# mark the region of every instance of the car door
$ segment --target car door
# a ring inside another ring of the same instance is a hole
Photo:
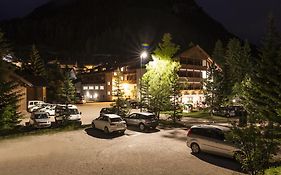
[[[134,125],[134,121],[136,117],[136,114],[134,113],[130,115],[126,118],[127,125]]]
[[[233,147],[225,141],[224,133],[220,130],[216,129],[213,129],[209,130],[208,148],[208,152],[214,153],[215,154],[225,156],[230,155],[233,149]]]
[[[102,116],[98,118],[94,121],[95,126],[97,129],[101,129],[102,122],[103,116]],[[103,128],[102,127],[102,129],[103,129]]]

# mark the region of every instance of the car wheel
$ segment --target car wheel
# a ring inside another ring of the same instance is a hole
[[[191,146],[191,150],[193,154],[198,154],[200,152],[200,148],[198,144],[194,143],[192,143]]]
[[[92,128],[95,129],[96,129],[94,122],[92,122]]]
[[[107,127],[105,127],[104,130],[105,133],[109,133],[109,131]]]
[[[142,122],[139,126],[139,128],[142,132],[143,131],[145,130],[145,126]]]

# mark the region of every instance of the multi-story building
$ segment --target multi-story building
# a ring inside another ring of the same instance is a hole
[[[106,68],[101,65],[102,69],[96,68],[99,71],[94,71],[83,76],[81,83],[81,92],[84,96],[87,101],[111,101],[115,99],[114,95],[116,88],[115,84],[116,82],[117,69],[119,68],[121,72],[121,87],[124,91],[125,98],[130,99],[139,99],[140,91],[140,80],[142,76],[145,72],[145,68],[140,69],[140,61],[133,62],[116,65],[115,67]],[[180,78],[180,83],[184,83],[185,87],[185,90],[182,90],[182,103],[189,104],[193,104],[194,106],[201,105],[204,101],[204,93],[203,80],[207,78],[207,71],[210,66],[213,62],[212,58],[199,46],[197,45],[190,48],[178,55],[181,67],[178,73]]]
[[[203,84],[203,80],[207,78],[207,71],[210,66],[213,62],[211,58],[200,46],[196,45],[179,54],[179,56],[181,67],[179,72],[180,80],[183,83],[187,81],[186,89],[182,91],[182,103],[196,105],[194,106],[202,105],[205,99],[203,90],[204,88]]]

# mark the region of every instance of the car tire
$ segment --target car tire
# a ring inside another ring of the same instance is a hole
[[[109,132],[108,128],[106,127],[105,126],[104,131],[107,135]]]
[[[192,143],[191,146],[191,150],[193,154],[199,154],[200,152],[200,148],[198,144],[194,143]]]
[[[139,124],[139,128],[141,131],[145,131],[145,125],[142,123]]]

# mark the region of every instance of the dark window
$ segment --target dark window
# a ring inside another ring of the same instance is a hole
[[[220,130],[210,130],[211,136],[210,134],[211,138],[213,138],[214,139],[223,141],[225,138],[224,133]]]
[[[194,76],[192,77],[202,78],[202,73],[200,72],[194,72]]]
[[[120,118],[110,118],[110,121],[113,122],[119,122],[123,120]]]
[[[182,77],[186,77],[187,75],[187,71],[181,71],[183,70],[179,71],[179,76]]]
[[[136,114],[131,114],[129,118],[136,119],[136,117],[137,119]]]

